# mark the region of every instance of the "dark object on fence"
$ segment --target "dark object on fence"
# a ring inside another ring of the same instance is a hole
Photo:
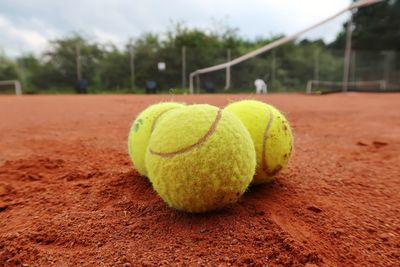
[[[85,79],[81,79],[78,81],[77,82],[75,86],[76,92],[79,94],[86,94],[87,92],[87,81]]]
[[[215,93],[216,90],[215,87],[214,83],[210,81],[206,81],[204,84],[205,89],[207,93]]]
[[[146,94],[155,94],[157,89],[157,85],[156,81],[152,80],[148,80],[147,82],[146,80]]]

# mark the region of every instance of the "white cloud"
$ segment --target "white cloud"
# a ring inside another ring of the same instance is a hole
[[[120,37],[111,33],[103,31],[99,29],[95,28],[93,31],[93,33],[95,37],[96,40],[102,43],[107,43],[111,42],[117,45],[117,46],[121,46],[123,43],[123,42],[120,38]]]
[[[12,21],[6,17],[0,14],[0,36],[2,36],[2,47],[8,55],[14,56],[19,54],[27,50],[29,51],[40,52],[44,50],[48,43],[48,39],[56,36],[55,31],[45,27],[43,23],[37,20],[34,20],[30,27],[26,27],[17,25]],[[32,29],[37,28],[39,29]]]
[[[145,32],[163,32],[174,22],[184,21],[191,27],[207,28],[212,27],[212,20],[226,20],[229,25],[240,29],[240,34],[249,38],[283,33],[288,34],[293,33],[329,16],[350,4],[350,0],[323,1],[319,0],[234,0],[198,0],[194,1],[180,0],[150,0],[146,1],[134,0],[76,0],[64,1],[42,0],[31,1],[19,0],[1,0],[0,15],[0,33],[2,37],[0,45],[4,47],[7,53],[17,54],[19,45],[25,50],[40,52],[46,47],[46,40],[75,32],[79,32],[102,42],[113,41],[120,47],[131,37],[136,37]],[[310,36],[332,39],[336,34],[347,17],[344,16],[310,34]]]

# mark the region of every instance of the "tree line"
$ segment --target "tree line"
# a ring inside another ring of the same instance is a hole
[[[116,92],[143,92],[146,82],[150,80],[156,81],[160,92],[176,88],[188,87],[188,74],[194,70],[225,62],[230,58],[237,57],[269,43],[283,36],[276,36],[251,40],[241,37],[236,29],[228,27],[218,31],[201,30],[189,28],[182,24],[178,24],[163,34],[146,33],[134,40],[130,40],[122,49],[112,44],[99,44],[79,34],[74,34],[50,41],[47,49],[40,55],[24,54],[14,59],[8,58],[4,53],[0,53],[0,80],[18,79],[22,82],[25,92],[66,91],[73,90],[79,76],[86,80],[91,92],[111,91]],[[259,78],[266,80],[269,85],[277,90],[296,90],[304,88],[307,80],[316,79],[337,81],[341,79],[343,67],[343,53],[347,24],[346,22],[334,42],[327,43],[323,40],[298,40],[232,67],[232,90],[252,90],[254,79]],[[398,25],[400,25],[400,1],[385,1],[385,2],[358,10],[353,16],[354,29],[353,38],[353,45],[356,49],[373,51],[400,50],[400,35]],[[201,75],[199,84],[202,88],[207,83],[212,83],[218,91],[223,89],[225,81],[224,71]],[[166,69],[161,71],[157,67],[158,62],[166,62]],[[395,64],[400,65],[398,56]]]

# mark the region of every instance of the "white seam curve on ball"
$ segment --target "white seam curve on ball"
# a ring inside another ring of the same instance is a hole
[[[273,119],[273,114],[270,108],[268,108],[270,116],[264,132],[262,148],[262,168],[264,171],[268,170],[268,168],[266,156],[266,144],[268,137],[269,130],[271,126]]]
[[[214,121],[205,135],[201,137],[198,141],[193,144],[175,151],[169,152],[160,152],[154,151],[151,147],[149,150],[151,154],[157,155],[161,157],[173,157],[173,156],[187,152],[204,143],[215,131],[222,116],[222,109],[219,109],[217,113],[216,117]]]

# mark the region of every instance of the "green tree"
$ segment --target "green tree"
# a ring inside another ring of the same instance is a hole
[[[0,80],[12,80],[19,79],[18,71],[17,69],[17,65],[11,59],[7,58],[5,54],[0,51]]]
[[[97,64],[95,81],[96,89],[102,90],[125,89],[130,88],[130,77],[129,56],[128,51],[122,51],[118,50],[115,46],[111,46],[111,48],[107,51],[103,52],[103,56]]]
[[[157,67],[157,62],[162,61],[159,55],[161,48],[161,43],[159,39],[158,35],[148,33],[144,34],[134,42],[133,46],[135,58],[135,80],[136,86],[145,87],[146,80],[156,80],[156,82],[161,83],[158,79],[159,74]]]
[[[48,79],[43,79],[39,86],[42,88],[55,87],[59,87],[63,88],[68,87],[73,87],[77,80],[77,67],[76,60],[78,46],[79,48],[81,56],[82,72],[82,78],[88,81],[89,85],[94,84],[96,75],[96,69],[97,65],[104,55],[103,49],[97,43],[90,43],[84,38],[76,34],[68,37],[50,41],[50,48],[43,54],[44,60],[42,70],[38,73],[37,78],[41,78],[48,77]],[[37,79],[36,82],[40,82]]]
[[[36,83],[39,81],[37,80],[38,76],[42,70],[43,66],[42,64],[34,54],[29,53],[27,54],[22,55],[16,59],[16,62],[19,67],[19,72],[20,80],[22,81],[25,91],[29,91],[37,88]]]
[[[373,50],[377,51],[388,50],[400,50],[400,0],[384,1],[379,3],[357,9],[353,15],[353,22],[355,26],[352,37],[352,48],[359,50]],[[338,35],[335,41],[330,45],[335,48],[344,48],[345,45],[346,33],[348,22],[343,25],[342,31]]]
[[[233,59],[254,50],[282,37],[278,35],[267,38],[247,39],[241,37],[238,33],[237,29],[226,26],[220,27],[216,30],[204,30],[188,27],[183,24],[176,24],[164,34],[145,33],[134,41],[130,41],[123,50],[112,44],[106,46],[91,42],[79,35],[73,35],[51,41],[50,46],[39,58],[34,55],[22,55],[16,62],[6,59],[0,64],[1,74],[8,77],[19,77],[24,83],[25,87],[41,90],[46,89],[72,89],[77,80],[76,61],[77,47],[80,48],[83,78],[87,80],[91,92],[100,92],[106,90],[126,90],[131,87],[130,50],[133,46],[135,66],[135,81],[137,92],[142,91],[147,80],[156,80],[159,90],[164,91],[181,86],[182,47],[186,46],[186,75],[198,69],[226,62],[228,49]],[[232,82],[232,88],[238,91],[245,90],[252,90],[254,79],[259,78],[266,80],[271,87],[272,77],[276,77],[272,89],[277,90],[288,90],[304,88],[306,82],[314,77],[314,58],[317,50],[320,63],[321,80],[339,80],[343,67],[342,52],[339,58],[326,49],[327,45],[322,40],[312,41],[304,40],[300,42],[293,42],[280,47],[234,66],[231,70]],[[200,75],[200,84],[203,88],[206,82],[212,82],[218,91],[222,91],[225,84],[225,70]],[[166,71],[158,71],[157,62],[165,62],[167,66]]]

